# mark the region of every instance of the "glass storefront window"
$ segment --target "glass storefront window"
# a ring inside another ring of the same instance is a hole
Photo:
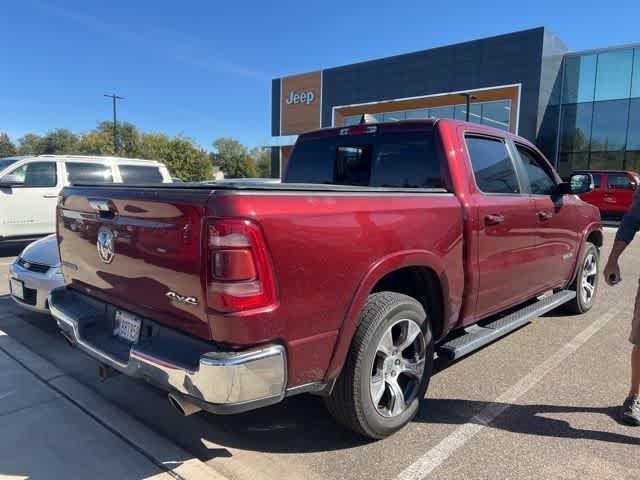
[[[628,110],[629,100],[614,100],[610,101],[594,102],[593,111],[593,120],[591,138],[591,151],[609,151],[624,150],[626,141]]]
[[[627,150],[636,151],[640,151],[640,99],[632,99],[630,102],[628,131],[627,146]]]
[[[629,98],[630,93],[632,69],[633,57],[633,50],[620,50],[598,54],[596,83],[595,88],[595,101]]]
[[[630,170],[636,172],[640,172],[640,151],[626,151],[625,169]]]
[[[570,152],[587,151],[589,147],[593,106],[593,103],[581,103],[570,105],[564,105],[562,109],[561,120],[561,131],[560,150],[566,152]]]
[[[481,123],[482,111],[482,103],[471,103],[470,107],[469,122],[476,123]],[[466,104],[460,104],[454,106],[454,119],[466,121],[466,110],[467,112]]]
[[[565,67],[563,89],[563,103],[572,103],[589,102],[593,100],[595,83],[596,63],[596,55],[589,55],[585,56],[571,56],[565,57]]]
[[[580,152],[576,153],[560,153],[558,160],[558,170],[561,177],[565,179],[569,178],[572,172],[579,170],[583,170],[588,169],[589,165],[588,156],[588,152]]]
[[[426,109],[418,109],[410,110],[406,111],[406,118],[407,120],[414,119],[425,119],[429,118],[429,113],[428,109],[424,108]]]
[[[344,118],[343,125],[346,126],[350,126],[359,124],[361,117],[361,115],[353,115],[351,116],[345,116]]]
[[[636,48],[634,51],[633,72],[632,76],[631,93],[631,97],[640,97],[640,48]]]
[[[382,114],[384,123],[385,122],[398,121],[405,120],[405,111],[397,111],[393,112],[387,112],[383,114]]]
[[[434,107],[429,109],[429,117],[437,118],[441,118],[454,119],[454,105],[448,105],[450,106]]]
[[[488,102],[482,104],[482,114],[481,123],[485,125],[504,130],[509,130],[511,110],[511,100],[502,100],[498,101]]]
[[[589,169],[595,170],[616,169],[622,169],[624,164],[624,150],[619,151],[601,152],[592,152],[591,155],[589,165]]]

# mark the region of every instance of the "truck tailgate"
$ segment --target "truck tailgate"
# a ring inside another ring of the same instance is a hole
[[[203,223],[210,190],[196,190],[164,189],[160,199],[157,191],[151,188],[74,187],[64,190],[58,210],[58,231],[60,251],[66,283],[83,292],[136,314],[154,319],[168,326],[175,327],[203,338],[211,338],[206,312],[206,304],[201,272],[205,266],[201,260]]]

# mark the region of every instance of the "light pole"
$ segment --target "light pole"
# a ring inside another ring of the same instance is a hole
[[[119,154],[119,148],[117,134],[117,126],[116,101],[124,99],[124,97],[118,96],[115,93],[110,95],[106,94],[104,96],[112,99],[113,109],[113,136],[114,152],[117,157]]]
[[[461,93],[460,95],[465,97],[466,99],[466,110],[465,121],[469,122],[470,114],[470,105],[471,101],[476,99],[478,98],[469,93]]]

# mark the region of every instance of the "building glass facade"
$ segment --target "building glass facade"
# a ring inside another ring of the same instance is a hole
[[[561,104],[558,108],[550,105],[550,111],[559,115],[556,161],[561,175],[565,177],[576,169],[625,169],[637,171],[640,167],[640,47],[606,50],[594,53],[570,54],[564,56]],[[546,153],[550,153],[548,145]]]
[[[620,169],[640,171],[640,44],[636,45],[579,52],[572,52],[562,39],[543,27],[473,41],[274,79],[272,83],[272,162],[274,172],[282,172],[297,135],[314,128],[347,126],[359,123],[364,113],[381,122],[434,118],[465,120],[467,116],[464,95],[473,94],[469,115],[469,121],[515,133],[535,143],[565,178],[578,169]]]
[[[483,124],[506,131],[510,130],[511,106],[511,100],[497,100],[499,101],[481,102],[475,102],[470,105],[469,121],[475,123]],[[378,121],[384,122],[417,119],[442,118],[466,120],[466,104],[456,104],[427,108],[413,109],[401,111],[386,112],[377,114],[370,114]],[[344,118],[344,126],[357,125],[361,119],[361,115],[351,115]]]

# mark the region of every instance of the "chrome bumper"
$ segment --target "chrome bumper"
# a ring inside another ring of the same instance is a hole
[[[236,413],[279,402],[284,398],[287,380],[286,355],[284,347],[280,345],[271,345],[256,349],[237,352],[216,350],[215,344],[204,345],[212,351],[203,350],[203,342],[198,341],[194,360],[193,349],[190,344],[195,341],[184,336],[183,342],[173,331],[172,335],[147,337],[130,346],[126,345],[128,356],[111,353],[123,348],[123,344],[106,333],[100,336],[95,334],[96,326],[102,323],[104,332],[109,332],[108,305],[64,287],[53,290],[49,296],[50,311],[62,332],[67,339],[90,356],[128,376],[143,378],[163,389],[183,394],[202,408],[217,413]],[[82,334],[87,327],[91,329],[90,340]],[[178,352],[189,352],[190,358],[181,357]]]

